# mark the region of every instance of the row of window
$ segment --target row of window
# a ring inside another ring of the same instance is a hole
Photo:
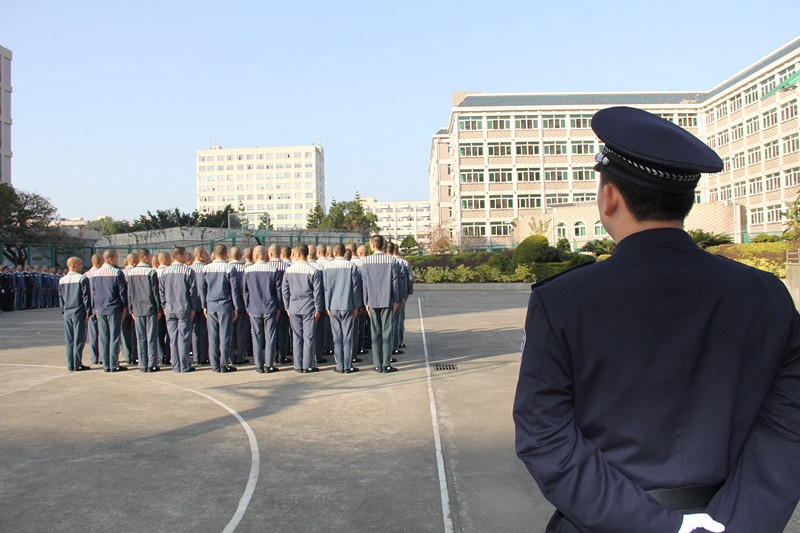
[[[309,199],[314,199],[314,193],[307,192],[305,193],[288,193],[266,194],[249,194],[245,195],[247,200],[271,200],[274,198],[281,200],[282,199],[292,199],[290,198],[300,199],[304,198]],[[201,187],[199,192],[223,192],[227,189],[221,187],[217,191],[212,187],[208,189]],[[236,190],[240,191],[244,190],[240,185]],[[228,187],[227,191],[233,191],[234,189]],[[246,190],[252,190],[251,188]],[[213,201],[212,199],[207,201]]]
[[[198,172],[208,172],[229,170],[257,170],[303,168],[313,168],[314,164],[310,161],[305,163],[290,163],[266,164],[262,163],[258,164],[240,164],[234,165],[230,164],[226,165],[200,165],[198,168]]]
[[[484,183],[488,177],[488,182],[514,182],[514,170],[510,168],[499,168],[497,169],[465,169],[460,172],[460,179],[462,183]],[[570,169],[563,167],[541,169],[535,168],[520,168],[516,170],[516,182],[541,182],[544,175],[544,181],[568,181],[570,177]],[[596,174],[592,167],[579,167],[572,169],[571,176],[574,181],[591,181],[596,180]]]
[[[462,236],[468,237],[487,236],[487,227],[490,236],[504,236],[511,235],[513,230],[510,223],[504,222],[481,222],[477,223],[465,223],[461,225]],[[581,221],[577,221],[572,226],[572,237],[577,238],[583,238],[587,236],[587,227],[585,223]],[[558,239],[567,238],[568,228],[566,223],[560,222],[555,226],[556,236]],[[594,237],[605,238],[608,234],[600,221],[596,221],[594,225]]]
[[[712,202],[729,200],[732,198],[741,198],[750,195],[773,191],[780,189],[781,183],[781,173],[774,173],[764,176],[760,176],[750,180],[738,182],[731,185],[727,185],[717,188],[709,189],[709,201]],[[784,187],[790,187],[800,184],[800,167],[783,172],[783,177]]]
[[[263,190],[300,189],[304,188],[308,189],[313,188],[313,182],[304,182],[285,183],[250,184],[227,185],[211,186],[198,186],[198,192],[207,192],[222,191],[226,190],[230,191],[237,190]]]
[[[712,108],[705,111],[705,123],[709,125],[728,116],[729,113],[733,113],[741,110],[742,106],[746,106],[757,102],[762,97],[772,90],[780,83],[795,73],[795,66],[793,65],[781,71],[777,74],[750,86],[744,90],[741,94],[736,95]]]
[[[565,141],[518,141],[514,143],[509,142],[465,143],[459,143],[459,152],[462,157],[480,157],[485,153],[490,156],[510,156],[514,154],[522,156],[542,155],[564,155],[571,153],[577,155],[590,155],[602,151],[604,147],[603,143],[599,143],[599,148],[592,139],[569,142]]]
[[[783,216],[783,212],[780,205],[774,205],[772,206],[754,208],[750,210],[750,224],[776,223],[781,221]]]
[[[258,179],[286,179],[309,178],[315,177],[313,172],[308,172],[302,173],[298,172],[292,173],[287,173],[248,174],[236,174],[235,179],[239,181]],[[216,181],[234,181],[234,175],[232,174],[225,175],[216,175]],[[211,182],[215,181],[215,175],[200,175],[198,177],[198,181],[203,182],[207,181]]]
[[[272,159],[292,159],[292,153],[268,153],[266,154],[239,154],[219,155],[215,156],[211,155],[203,156],[198,156],[198,160],[201,162],[224,161],[242,161]],[[312,152],[294,152],[293,156],[296,160],[303,157],[308,158],[312,158],[315,154]]]
[[[515,130],[531,130],[542,129],[566,129],[568,124],[571,129],[590,129],[592,115],[582,114],[574,115],[552,114],[527,114],[523,115],[487,116],[480,115],[476,116],[464,116],[459,118],[458,126],[460,131],[497,130],[511,130],[512,122]],[[697,115],[693,113],[665,113],[659,115],[683,127],[697,127]]]
[[[756,147],[735,154],[731,157],[723,158],[724,171],[735,170],[742,168],[746,165],[752,165],[761,163],[763,154],[763,160],[768,160],[776,158],[781,154],[781,148],[784,155],[791,154],[800,151],[800,134],[795,134],[783,138],[779,141],[777,140],[767,143],[763,147]]]
[[[273,204],[248,204],[246,207],[247,211],[251,211],[256,210],[260,211],[283,210],[296,210],[311,209],[314,207],[314,203],[281,203]],[[233,195],[223,196],[221,195],[216,197],[200,197],[198,198],[200,202],[242,202],[246,201],[244,195],[239,195],[235,198]],[[247,199],[252,201],[252,197]]]
[[[573,192],[570,200],[570,193],[549,193],[543,195],[539,193],[529,194],[505,195],[474,196],[462,196],[461,201],[462,210],[485,210],[487,206],[491,209],[537,208],[542,206],[543,198],[545,205],[550,205],[570,203],[595,202],[597,196],[595,192]]]

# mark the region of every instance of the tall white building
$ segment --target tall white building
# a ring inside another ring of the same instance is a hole
[[[425,242],[429,240],[431,215],[430,201],[426,200],[406,201],[378,201],[372,197],[361,197],[365,212],[376,214],[381,235],[399,244],[406,236],[412,236],[419,242]]]
[[[4,47],[0,46],[0,183],[11,184],[11,159],[12,155],[11,146],[11,127],[12,123],[11,114],[11,95],[12,91],[11,82],[11,70],[12,52]]]
[[[800,128],[798,124],[798,82],[800,78],[800,37],[706,91],[668,91],[601,93],[518,93],[510,94],[454,93],[449,125],[432,137],[429,167],[433,229],[451,238],[458,245],[473,247],[512,246],[531,231],[530,224],[550,226],[552,239],[568,238],[575,244],[607,236],[596,216],[597,181],[593,155],[604,148],[591,129],[591,116],[600,109],[620,105],[638,107],[659,115],[690,131],[716,150],[726,165],[721,173],[703,176],[696,190],[697,205],[690,216],[694,216],[699,229],[719,231],[721,226],[738,241],[763,232],[779,232],[782,228],[780,211],[800,193]]]
[[[196,152],[196,206],[200,214],[224,209],[229,203],[237,212],[243,212],[249,223],[256,226],[267,216],[274,230],[306,228],[308,212],[318,203],[325,208],[324,152],[321,146],[315,144],[302,146],[236,148],[226,149],[219,146]]]

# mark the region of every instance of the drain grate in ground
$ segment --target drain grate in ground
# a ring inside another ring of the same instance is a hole
[[[435,363],[434,366],[434,370],[438,371],[447,370],[457,370],[457,366],[456,364],[444,363]]]

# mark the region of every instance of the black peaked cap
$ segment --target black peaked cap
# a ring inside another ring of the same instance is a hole
[[[694,189],[701,173],[718,172],[723,169],[723,162],[715,152],[699,139],[684,129],[667,120],[640,109],[628,107],[612,107],[597,112],[592,119],[592,129],[605,145],[604,153],[597,156],[597,162],[616,176],[649,188],[665,192],[682,192]]]

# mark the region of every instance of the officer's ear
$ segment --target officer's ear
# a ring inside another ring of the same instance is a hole
[[[598,201],[601,214],[607,217],[612,217],[624,203],[622,196],[618,188],[613,183],[607,182],[603,182],[600,187]]]

